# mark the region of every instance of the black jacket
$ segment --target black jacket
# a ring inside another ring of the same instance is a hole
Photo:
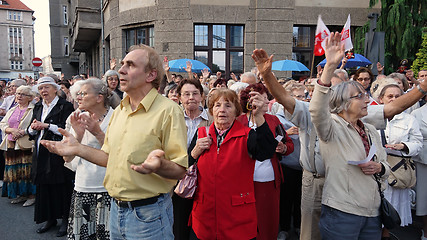
[[[37,131],[35,135],[30,135],[30,140],[34,140],[35,142],[33,150],[32,175],[33,184],[56,184],[71,180],[74,178],[74,173],[70,170],[64,167],[64,161],[62,157],[49,152],[44,146],[38,143],[38,141],[41,131]],[[73,105],[62,98],[59,98],[58,102],[53,108],[44,121],[45,123],[54,124],[61,128],[65,128],[66,120],[70,114],[74,111]],[[33,112],[32,121],[36,119],[41,122],[41,118],[43,109],[42,100],[36,103]],[[62,136],[54,134],[51,130],[45,130],[41,140],[47,140],[60,141],[62,140]],[[39,144],[39,150],[36,149]]]

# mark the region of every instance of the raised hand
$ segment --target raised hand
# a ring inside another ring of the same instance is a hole
[[[345,66],[348,61],[348,58],[346,57],[344,57],[341,62],[341,66],[340,69],[344,69]]]
[[[80,116],[80,120],[81,122],[89,132],[96,136],[98,134],[102,131],[100,127],[100,122],[95,116],[95,114],[89,114],[91,115],[85,114],[81,114]]]
[[[110,70],[114,70],[117,65],[117,60],[114,58],[113,57],[110,61]]]
[[[249,100],[253,107],[253,112],[254,116],[263,116],[266,112],[266,110],[268,109],[264,108],[267,104],[268,106],[268,100],[259,93],[254,91],[252,91],[248,94],[251,96]]]
[[[329,65],[334,65],[338,66],[338,65],[342,60],[344,56],[345,53],[344,48],[344,44],[341,43],[341,34],[337,32],[333,33],[331,33],[331,34],[325,41],[325,54],[328,66]]]
[[[191,74],[192,70],[192,65],[191,61],[187,61],[186,63],[186,67],[182,67],[184,68],[186,72],[190,72]]]
[[[382,73],[384,69],[384,66],[379,62],[377,62],[376,67],[377,65],[377,70],[379,74],[383,74]]]
[[[142,164],[138,165],[136,165],[132,164],[131,167],[133,170],[138,172],[142,174],[149,174],[157,171],[161,166],[162,159],[164,159],[164,155],[165,155],[164,151],[160,150],[161,149],[157,149],[150,152],[150,153]]]
[[[237,82],[238,80],[236,76],[232,71],[230,75],[233,80]]]
[[[85,131],[85,127],[83,123],[80,122],[80,115],[83,114],[83,113],[76,111],[72,113],[70,117],[70,122],[73,129],[76,134],[76,137],[79,142],[80,142],[83,136]]]
[[[271,72],[272,65],[273,59],[273,55],[269,56],[268,55],[266,51],[262,49],[256,49],[253,51],[252,58],[256,65],[261,76],[264,76],[266,73]]]
[[[170,71],[169,62],[167,58],[165,57],[163,61],[163,67],[165,71],[165,72],[169,72]]]
[[[204,79],[205,79],[209,78],[210,74],[210,73],[209,69],[206,68],[202,70],[201,71],[203,78]]]

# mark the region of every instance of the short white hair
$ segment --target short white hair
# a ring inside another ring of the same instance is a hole
[[[258,82],[257,78],[255,74],[251,72],[246,72],[242,74],[241,77],[241,81],[244,81],[242,80],[248,78],[252,77],[254,78],[256,82]]]
[[[250,85],[247,83],[239,82],[237,82],[235,83],[228,88],[236,92],[236,94],[239,94],[240,91],[244,89],[248,86]]]

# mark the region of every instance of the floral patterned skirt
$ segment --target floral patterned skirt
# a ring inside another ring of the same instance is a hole
[[[2,196],[6,196],[10,198],[15,198],[18,196],[25,196],[34,195],[36,191],[36,187],[32,184],[31,179],[32,155],[31,150],[17,150],[9,148],[5,153],[5,167],[2,192]]]
[[[93,193],[78,192],[74,191],[72,195],[70,213],[68,221],[67,238],[72,240],[85,239],[109,239],[109,224],[108,226],[111,202],[111,198],[107,192]]]

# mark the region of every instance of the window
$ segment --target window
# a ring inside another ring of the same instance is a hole
[[[11,67],[10,65],[11,70],[23,70],[23,61],[11,61]]]
[[[196,24],[194,27],[194,59],[203,62],[211,68],[212,73],[219,71],[224,72],[227,78],[231,72],[236,73],[243,73],[244,37],[244,26],[240,25],[224,25],[202,24]]]
[[[8,11],[8,20],[17,21],[22,21],[22,13],[19,11]]]
[[[142,44],[149,45],[147,46],[154,47],[154,29],[153,25],[148,27],[144,27],[129,29],[125,30],[126,44],[126,50],[133,45]]]
[[[64,25],[68,25],[68,10],[66,5],[64,5],[62,6],[63,12],[63,23]]]
[[[9,53],[11,60],[12,58],[14,59],[18,58],[22,59],[23,57],[23,30],[22,28],[14,27],[9,27],[9,45],[10,49]]]
[[[293,26],[293,45],[292,60],[298,61],[306,66],[310,69],[311,65],[311,61],[314,47],[314,38],[315,26]],[[299,73],[293,73],[297,75],[297,76],[302,75],[307,75],[306,71]]]
[[[64,54],[65,56],[69,56],[69,39],[68,37],[64,37]]]

